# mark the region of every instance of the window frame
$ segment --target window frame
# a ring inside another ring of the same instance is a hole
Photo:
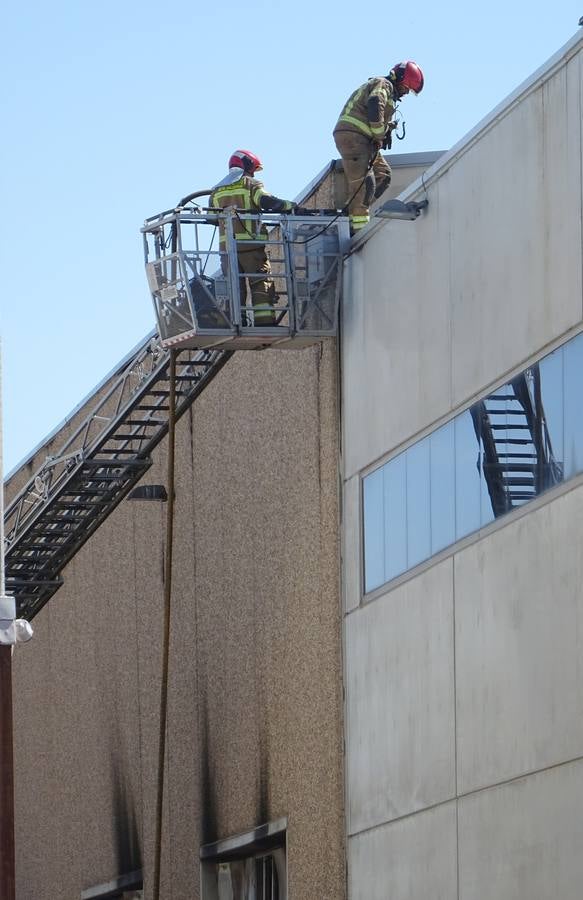
[[[256,864],[258,860],[263,860],[272,857],[276,868],[279,894],[277,900],[287,900],[287,819],[283,818],[259,826],[247,832],[200,846],[200,890],[201,900],[218,900],[217,877],[217,868],[222,865],[237,862],[252,862]]]

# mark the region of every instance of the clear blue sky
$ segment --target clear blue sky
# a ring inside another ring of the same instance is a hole
[[[385,74],[395,62],[411,57],[425,71],[426,87],[419,98],[406,98],[400,107],[408,127],[400,152],[447,149],[576,33],[583,2],[540,3],[494,0],[485,5],[465,2],[350,3],[345,0],[256,0],[209,2],[178,0],[166,4],[149,0],[31,0],[5,4],[0,39],[0,61],[3,102],[1,266],[2,274],[0,330],[3,348],[5,473],[25,457],[155,324],[143,269],[140,227],[145,217],[170,206],[187,192],[213,184],[225,174],[228,154],[239,145],[253,150],[263,158],[265,186],[280,196],[292,198],[336,155],[331,132],[345,97],[371,74]]]

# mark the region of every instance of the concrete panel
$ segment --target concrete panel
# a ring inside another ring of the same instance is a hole
[[[360,529],[360,476],[354,476],[345,483],[342,522],[343,589],[344,607],[345,612],[351,611],[359,605],[361,590],[361,552]]]
[[[451,401],[449,293],[449,202],[447,189],[440,182],[432,188],[431,213],[414,222],[387,222],[347,264],[343,338],[343,420],[345,475],[349,477],[449,410]]]
[[[457,900],[456,839],[456,803],[448,803],[350,838],[348,846],[349,866],[349,900]]]
[[[583,819],[581,812],[583,801],[583,763],[579,762],[553,769],[464,798],[459,800],[459,900],[548,900],[555,897],[561,900],[581,900],[583,880]]]
[[[583,581],[583,488],[578,488],[464,550],[455,557],[456,678],[458,788],[463,793],[583,755],[583,632],[583,597],[580,586]]]
[[[543,85],[543,104],[545,112],[545,127],[543,135],[543,176],[542,180],[543,218],[545,231],[544,290],[546,301],[542,311],[548,318],[540,323],[548,332],[555,328],[561,328],[582,317],[582,219],[581,178],[582,54],[580,53]]]
[[[454,749],[454,712],[452,563],[449,559],[379,599],[352,613],[345,620],[346,640],[348,829],[351,834],[452,798],[455,794]]]
[[[450,189],[452,206],[451,233],[454,406],[459,404],[581,320],[581,194],[578,81],[563,69],[549,82],[525,98],[485,134],[451,169]],[[568,67],[578,69],[578,57]]]

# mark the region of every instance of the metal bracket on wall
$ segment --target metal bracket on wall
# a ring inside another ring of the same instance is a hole
[[[421,201],[410,201],[404,202],[397,199],[391,199],[385,203],[375,211],[375,217],[392,219],[407,220],[413,220],[417,219],[422,211],[429,206],[427,198]]]

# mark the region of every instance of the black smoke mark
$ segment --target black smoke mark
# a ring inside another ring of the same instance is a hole
[[[258,794],[257,820],[256,821],[258,825],[268,822],[270,817],[269,767],[269,754],[265,726],[259,737],[259,771],[258,775],[259,779]]]
[[[201,707],[200,737],[201,757],[201,777],[200,781],[201,789],[201,835],[203,844],[213,843],[218,839],[217,824],[216,792],[214,787],[210,761],[208,713],[206,697],[200,697]]]
[[[134,801],[131,790],[117,758],[114,753],[111,758],[113,797],[113,822],[114,844],[118,874],[121,875],[140,870],[143,864],[140,839]]]

